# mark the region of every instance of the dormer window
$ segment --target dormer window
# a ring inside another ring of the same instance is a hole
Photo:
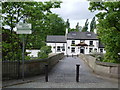
[[[87,36],[90,37],[92,35],[89,33],[87,33]]]
[[[71,34],[75,36],[76,34],[77,33],[73,33]]]

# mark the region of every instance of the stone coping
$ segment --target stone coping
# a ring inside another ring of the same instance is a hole
[[[85,64],[89,64],[88,65],[92,70],[93,72],[102,76],[104,76],[112,78],[117,78],[118,79],[119,78],[120,80],[120,75],[119,71],[120,67],[120,64],[113,63],[107,62],[103,62],[96,60],[96,58],[92,56],[88,55],[80,54],[80,56],[82,59],[83,60],[87,63]]]
[[[107,62],[96,61],[98,60],[95,61],[96,64],[108,67],[116,67],[120,66],[120,64],[113,63]]]
[[[48,59],[57,55],[64,54],[62,53],[53,54],[55,53],[51,54],[47,57],[49,58],[40,59],[36,59],[28,60],[24,60],[25,63],[34,62],[46,62]],[[2,61],[2,63],[7,63],[7,62],[11,63],[15,63],[16,62],[17,64],[18,60],[9,61],[5,60],[7,61]],[[20,60],[20,65],[22,62],[22,60]]]

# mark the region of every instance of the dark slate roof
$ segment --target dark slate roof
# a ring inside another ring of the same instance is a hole
[[[76,39],[81,40],[79,39],[86,40],[98,40],[97,35],[95,33],[91,32],[81,32],[71,31],[73,32],[69,32],[67,38],[68,39]]]
[[[47,39],[46,42],[48,42],[55,43],[53,42],[62,43],[66,43],[66,37],[61,35],[47,35]]]

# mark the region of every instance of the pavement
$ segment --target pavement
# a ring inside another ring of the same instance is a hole
[[[76,56],[72,57],[65,57],[57,63],[51,71],[50,70],[48,82],[45,82],[45,76],[43,75],[33,77],[25,78],[25,79],[23,82],[21,79],[17,80],[12,80],[4,82],[3,83],[3,88],[118,88],[118,80],[116,79],[104,77],[94,74],[90,68],[85,64],[83,60],[78,57],[74,57]],[[80,67],[79,82],[76,82],[76,64],[80,64]]]

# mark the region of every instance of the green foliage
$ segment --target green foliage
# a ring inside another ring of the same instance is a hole
[[[48,24],[47,27],[48,25],[46,32],[46,33],[50,35],[50,34],[53,35],[65,35],[65,30],[66,26],[65,28],[65,23],[63,19],[57,15],[55,14],[49,14],[48,16],[47,14],[47,19],[46,23]]]
[[[2,41],[3,39],[2,44],[2,60],[18,60],[19,59],[20,61],[22,54],[21,55],[22,52],[21,47],[22,49],[21,43],[19,39],[18,35],[14,34],[16,33],[11,34],[10,30],[5,30],[7,29],[4,30],[3,28],[2,33]]]
[[[3,36],[3,60],[8,60],[21,59],[22,46],[21,35],[18,35],[13,31],[16,26],[17,23],[19,22],[23,22],[23,20],[27,23],[31,23],[32,25],[32,34],[28,35],[25,35],[25,52],[27,47],[27,49],[39,49],[44,46],[45,46],[45,40],[47,35],[49,34],[53,35],[54,34],[62,34],[62,36],[65,32],[65,27],[64,22],[62,18],[55,14],[52,14],[51,9],[52,8],[59,8],[61,3],[60,1],[48,1],[46,2],[10,2],[3,2],[2,5],[2,14],[3,22],[2,20]],[[5,26],[11,27],[10,28],[9,30],[4,30]],[[24,57],[27,59],[29,59],[29,57]],[[25,55],[26,56],[27,56],[26,52]]]
[[[69,19],[67,19],[66,25],[66,29],[67,27],[69,30],[70,26]]]
[[[96,29],[96,23],[95,18],[94,16],[90,24],[90,32],[94,32],[95,27]]]
[[[71,46],[76,46],[76,44],[71,44]]]
[[[31,57],[29,56],[25,56],[25,60],[31,60]]]
[[[69,32],[71,31],[75,31],[77,30],[73,28],[71,29],[70,27]]]
[[[44,23],[40,24],[42,23],[40,21],[38,26],[37,23],[34,28],[33,26],[33,31],[31,35],[27,35],[27,40],[25,41],[29,43],[27,43],[27,48],[32,48],[30,49],[34,48],[39,49],[43,46],[45,46],[45,42],[47,34],[48,35],[64,35],[65,33],[65,23],[63,19],[57,15],[55,14],[50,14],[52,13],[45,15],[47,17],[44,19]],[[34,21],[33,24],[35,24]]]
[[[82,27],[78,25],[80,24],[78,22],[76,26],[74,30],[74,28],[69,28],[69,33],[70,31],[74,31],[81,32],[82,31]]]
[[[86,32],[88,29],[88,23],[89,25],[88,19],[87,19],[84,26],[82,30],[82,32]]]
[[[90,5],[89,10],[93,11],[98,10],[104,10],[104,12],[101,12],[96,15],[98,18],[98,22],[99,22],[97,26],[98,32],[98,36],[102,42],[105,46],[106,53],[105,56],[104,61],[112,62],[116,63],[120,63],[118,54],[120,51],[120,2],[91,2]]]
[[[38,58],[43,59],[43,58],[47,58],[49,53],[53,52],[51,51],[51,47],[49,46],[43,46],[45,47],[41,47],[40,52],[38,52]]]
[[[76,31],[79,31],[79,23],[77,23],[76,27]]]

